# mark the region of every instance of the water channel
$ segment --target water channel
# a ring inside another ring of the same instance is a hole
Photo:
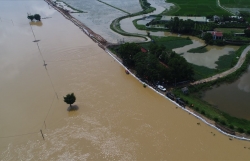
[[[131,76],[125,74],[124,69],[111,57],[77,27],[72,23],[42,1],[0,1],[0,8],[1,21],[0,26],[0,70],[2,74],[0,78],[0,160],[114,160],[240,160],[250,160],[250,142],[233,139],[232,141],[226,136],[195,118],[149,88],[143,88],[142,84]],[[68,105],[63,102],[63,96],[73,91],[77,99],[74,105],[78,107],[77,111],[67,111]],[[37,25],[32,22],[33,35],[29,21],[26,17],[28,11],[33,14],[37,13],[44,17],[49,17]],[[40,128],[43,132],[45,140],[41,137]],[[39,39],[39,42],[32,42]]]

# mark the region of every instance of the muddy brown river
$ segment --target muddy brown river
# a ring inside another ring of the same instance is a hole
[[[250,160],[250,142],[233,139],[229,140],[228,136],[222,134],[181,109],[149,88],[143,88],[142,84],[130,75],[126,75],[123,68],[111,57],[77,27],[54,10],[43,1],[0,1],[0,13],[1,17],[0,26],[0,126],[0,160],[66,160],[155,160]],[[74,106],[80,108],[75,111],[67,111],[68,105],[63,102],[63,96],[74,91],[77,98]],[[42,22],[36,25],[32,22],[33,34],[27,17],[27,12],[33,14],[38,13],[43,17]],[[44,132],[45,141],[43,140],[40,129]],[[40,42],[32,42],[36,39]]]

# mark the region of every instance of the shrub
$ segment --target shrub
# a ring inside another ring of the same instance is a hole
[[[205,115],[205,111],[203,110],[202,109],[201,114]]]
[[[247,134],[250,134],[250,130],[247,130]]]
[[[218,122],[219,120],[216,116],[214,119],[215,122]]]
[[[226,125],[226,122],[224,120],[220,120],[220,122],[222,125]]]
[[[244,133],[244,129],[243,129],[240,127],[238,127],[237,130],[238,132],[243,133]]]
[[[146,88],[147,87],[146,84],[143,84],[143,87]]]
[[[229,127],[230,129],[234,129],[234,126],[230,124]]]

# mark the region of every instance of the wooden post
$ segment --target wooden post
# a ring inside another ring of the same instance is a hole
[[[41,129],[40,131],[43,138],[44,141],[45,139],[43,134]]]

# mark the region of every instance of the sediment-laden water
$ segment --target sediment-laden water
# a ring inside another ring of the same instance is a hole
[[[250,160],[250,143],[246,141],[232,140],[180,109],[166,99],[148,88],[143,88],[141,84],[130,75],[126,75],[123,68],[77,27],[54,10],[43,1],[0,1],[0,8],[1,21],[0,26],[0,69],[1,73],[0,80],[0,156],[1,160]],[[68,105],[63,102],[63,96],[72,92],[76,94],[77,99],[74,105],[78,107],[77,111],[67,111]],[[42,24],[32,25],[34,36],[26,16],[28,12],[32,14],[38,13],[43,17],[53,17],[42,20]],[[42,129],[45,139],[41,136],[40,129]],[[36,44],[35,39],[40,41]]]

